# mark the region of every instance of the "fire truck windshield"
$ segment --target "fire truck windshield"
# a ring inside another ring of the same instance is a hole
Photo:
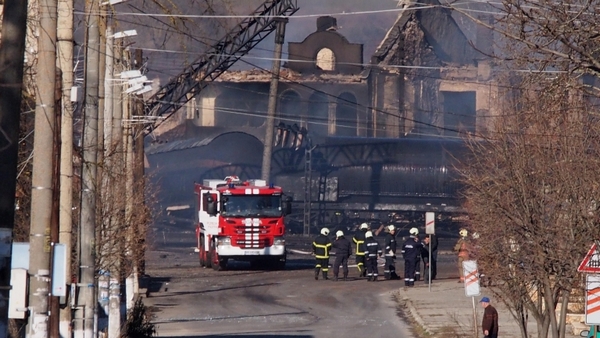
[[[281,202],[281,196],[263,195],[230,195],[223,198],[222,202],[221,215],[228,217],[279,217],[283,214]]]

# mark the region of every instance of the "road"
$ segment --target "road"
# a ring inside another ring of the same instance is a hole
[[[313,273],[314,261],[311,256],[293,253],[289,255],[285,271],[252,270],[246,262],[233,262],[225,272],[200,267],[197,254],[193,250],[195,238],[192,224],[172,221],[161,223],[153,228],[152,244],[147,253],[146,268],[147,296],[143,303],[149,307],[153,315],[152,322],[156,325],[159,337],[328,337],[336,336],[355,337],[376,335],[383,337],[415,337],[404,319],[394,295],[403,281],[379,281],[374,283],[358,278],[356,269],[351,269],[350,280],[337,282],[321,280],[315,282]],[[288,237],[288,247],[300,251],[307,251],[311,240],[301,236]]]

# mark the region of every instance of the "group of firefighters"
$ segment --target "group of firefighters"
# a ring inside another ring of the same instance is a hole
[[[352,238],[355,248],[356,263],[360,277],[367,277],[367,281],[377,281],[379,273],[377,261],[379,257],[385,257],[384,276],[385,280],[400,279],[395,270],[395,263],[397,246],[396,239],[396,229],[394,225],[389,225],[385,228],[386,232],[383,246],[381,246],[375,238],[367,223],[362,223]],[[313,254],[316,259],[314,277],[317,281],[321,272],[323,279],[328,280],[329,262],[330,251],[335,250],[335,261],[333,265],[333,280],[338,281],[340,266],[342,266],[343,280],[348,280],[348,260],[353,251],[351,241],[345,238],[343,231],[337,231],[333,243],[329,237],[329,228],[322,228],[319,235],[312,242]],[[401,249],[405,264],[404,278],[405,286],[414,286],[415,281],[420,281],[420,264],[422,259],[426,268],[429,263],[429,243],[431,239],[431,280],[436,278],[437,238],[433,235],[427,236],[422,242],[419,237],[419,229],[411,228],[409,232],[410,236],[403,243]],[[428,282],[430,277],[426,274],[429,269],[425,269],[426,275],[424,280]]]

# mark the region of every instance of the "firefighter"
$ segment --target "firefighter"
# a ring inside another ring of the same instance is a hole
[[[468,231],[464,228],[459,231],[460,237],[454,247],[454,251],[458,253],[458,265],[457,265],[459,273],[460,278],[458,283],[464,283],[464,274],[462,265],[462,261],[469,260],[470,254],[470,244],[468,241]]]
[[[402,248],[402,252],[404,260],[404,268],[405,266],[404,276],[405,286],[414,286],[415,276],[415,270],[417,259],[421,254],[421,246],[419,242],[418,235],[418,228],[411,228],[409,232],[410,234],[409,238],[404,242]]]
[[[371,231],[367,231],[365,234],[365,246],[366,266],[368,281],[377,281],[378,275],[377,258],[382,256],[382,251],[379,246],[379,243],[375,239]]]
[[[319,236],[316,237],[312,244],[313,254],[316,258],[315,273],[315,280],[318,280],[319,276],[319,272],[322,271],[323,279],[327,280],[328,278],[329,251],[330,251],[332,245],[331,241],[328,236],[329,234],[329,228],[322,228]]]
[[[394,224],[387,227],[388,232],[386,233],[385,240],[385,249],[384,247],[385,257],[384,277],[386,280],[393,279],[397,279],[397,275],[395,269],[396,247],[397,245],[395,235],[396,233]]]
[[[357,267],[359,272],[359,277],[366,277],[365,258],[365,235],[369,228],[369,225],[366,223],[362,223],[359,227],[358,231],[354,234],[353,241],[356,246],[356,253],[355,251]]]
[[[343,280],[346,281],[348,276],[348,260],[352,253],[352,247],[350,241],[344,237],[344,234],[342,230],[338,230],[336,233],[336,239],[333,243],[332,246],[335,250],[336,257],[333,269],[334,277],[333,281],[338,281],[339,271],[340,264],[342,265],[343,275]]]
[[[414,270],[415,276],[415,281],[420,281],[421,273],[421,256],[420,251],[415,261],[415,266]],[[410,232],[414,235],[418,245],[420,249],[421,247],[422,249],[422,243],[419,235],[418,228],[411,228]]]

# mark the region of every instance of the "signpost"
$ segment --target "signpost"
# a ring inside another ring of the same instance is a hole
[[[588,325],[600,325],[600,254],[598,251],[598,243],[595,242],[590,249],[580,264],[577,270],[579,272],[589,273],[586,277],[585,313],[585,323]]]
[[[432,244],[431,235],[435,234],[435,212],[425,212],[425,233],[429,236],[428,259],[429,264],[428,265],[428,284],[429,292],[431,292],[432,274]]]
[[[600,275],[594,274],[596,275],[586,275],[586,287],[585,322],[588,325],[600,325]]]
[[[598,244],[594,243],[580,264],[577,270],[579,272],[594,273],[600,273],[600,254],[597,249],[597,245]]]
[[[477,317],[475,297],[480,295],[480,291],[479,276],[477,266],[477,262],[474,260],[468,260],[462,262],[464,280],[465,292],[466,297],[472,297],[474,332],[476,337],[478,332],[477,327]]]

